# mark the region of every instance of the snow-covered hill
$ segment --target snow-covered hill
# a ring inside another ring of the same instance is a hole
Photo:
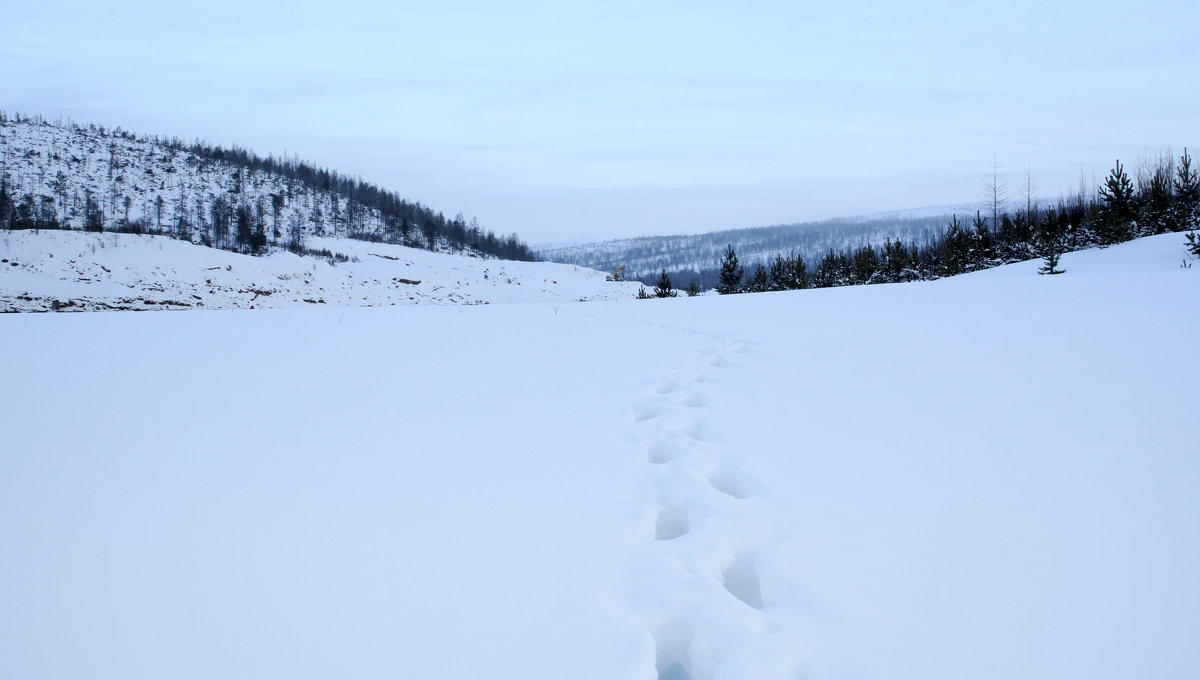
[[[292,158],[260,157],[247,150],[135,135],[123,130],[8,116],[0,111],[0,226],[18,229],[40,228],[151,233],[241,252],[260,251],[266,246],[303,252],[312,238],[349,237],[420,247],[436,251],[497,256],[509,259],[533,259],[515,234],[500,237],[459,213],[453,219],[393,192]]]
[[[311,238],[309,248],[330,253],[329,257],[298,256],[284,250],[256,257],[192,244],[161,236],[63,231],[20,231],[0,233],[0,311],[274,308],[322,304],[356,306],[431,304],[475,304],[628,298],[636,295],[638,283],[606,282],[602,273],[576,266],[479,258],[348,239]]]
[[[942,233],[951,218],[951,214],[900,214],[836,219],[817,222],[728,230],[692,235],[650,236],[593,243],[547,246],[536,249],[541,259],[609,271],[624,266],[627,277],[640,279],[650,284],[663,269],[672,275],[681,288],[694,279],[704,288],[715,288],[721,259],[727,247],[732,245],[744,265],[768,264],[777,256],[799,255],[814,266],[827,251],[841,252],[870,244],[879,248],[887,239],[921,243]]]
[[[1,315],[0,351],[6,359],[0,401],[0,677],[109,680],[475,678],[681,680],[1036,680],[1200,677],[1200,464],[1195,437],[1200,268],[1181,269],[1182,237],[1171,234],[1063,256],[1061,276],[1036,276],[1032,262],[937,281],[730,296],[464,307],[300,308],[212,313]]]

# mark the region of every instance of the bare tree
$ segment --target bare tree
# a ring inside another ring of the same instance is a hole
[[[1022,192],[1025,199],[1026,205],[1025,211],[1027,216],[1031,223],[1035,222],[1034,215],[1035,205],[1033,199],[1038,187],[1032,182],[1031,169],[1027,163],[1027,169],[1025,182],[1022,188]]]
[[[1000,215],[1003,211],[1004,205],[1006,199],[1007,185],[1001,182],[999,178],[999,169],[998,162],[994,154],[993,159],[992,175],[989,182],[986,186],[986,199],[990,206],[992,216],[991,219],[991,228],[996,231],[999,226],[999,221]]]

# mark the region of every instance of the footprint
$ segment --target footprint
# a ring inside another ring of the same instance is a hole
[[[674,506],[659,509],[655,530],[655,540],[671,540],[687,534],[690,528],[687,508],[682,506]]]
[[[736,499],[745,499],[750,497],[749,486],[745,479],[740,474],[728,469],[715,472],[709,478],[709,484],[715,489]]]
[[[645,448],[646,452],[647,462],[653,464],[663,464],[668,463],[673,460],[682,452],[680,445],[676,442],[669,440],[656,440],[647,444]]]
[[[689,392],[680,398],[679,402],[686,407],[695,408],[703,407],[708,405],[709,401],[708,397],[698,392]]]
[[[695,441],[704,441],[705,437],[706,425],[704,420],[698,419],[692,419],[685,422],[678,427],[678,431]]]
[[[676,389],[675,383],[671,381],[660,381],[654,388],[654,392],[661,395],[669,394]]]
[[[692,642],[692,633],[687,623],[681,621],[671,623],[660,628],[654,636],[656,651],[656,668],[658,680],[692,680],[691,646]]]
[[[724,570],[722,580],[724,588],[735,598],[754,609],[762,611],[763,605],[760,582],[754,556],[748,553],[744,553],[737,556],[732,564]]]

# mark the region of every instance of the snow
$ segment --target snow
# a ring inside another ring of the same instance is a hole
[[[719,297],[571,302],[537,293],[507,305],[289,308],[150,314],[48,314],[0,316],[5,388],[0,399],[5,444],[0,469],[0,678],[482,677],[729,680],[783,678],[1190,678],[1200,675],[1199,464],[1194,443],[1198,270],[1181,268],[1182,238],[1176,234],[1063,256],[1061,277],[1036,276],[1033,262],[933,282]],[[563,277],[559,285],[576,293],[591,282]]]
[[[0,235],[0,288],[0,311],[45,311],[56,307],[80,310],[107,309],[267,308],[316,305],[367,306],[431,304],[456,305],[573,300],[625,299],[636,294],[638,283],[607,282],[601,272],[569,265],[519,262],[432,252],[408,247],[337,238],[309,238],[308,247],[316,251],[327,250],[350,261],[339,262],[280,251],[260,258],[209,248],[162,236],[108,233],[102,235],[68,231],[15,231]]]

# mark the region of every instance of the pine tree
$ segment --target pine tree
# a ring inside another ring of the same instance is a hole
[[[791,286],[790,268],[785,262],[781,255],[777,255],[771,265],[769,273],[770,283],[770,290],[777,291],[788,290]]]
[[[831,248],[827,254],[822,259],[815,271],[812,278],[812,285],[817,288],[833,287],[841,285],[838,272],[839,268],[838,259]]]
[[[1096,225],[1096,235],[1100,245],[1110,245],[1128,240],[1133,237],[1135,210],[1133,185],[1118,160],[1115,167],[1106,180],[1104,186],[1099,189],[1103,203]]]
[[[727,250],[722,261],[717,289],[719,294],[731,294],[740,292],[742,279],[744,275],[744,269],[740,266],[735,252],[731,245],[727,245]]]
[[[1173,174],[1170,159],[1160,159],[1148,173],[1139,176],[1139,196],[1136,202],[1138,227],[1141,235],[1155,235],[1177,230],[1175,226],[1176,215],[1173,192]]]
[[[672,283],[667,272],[663,269],[653,291],[654,297],[662,298],[677,297],[679,292],[672,290]]]
[[[1038,270],[1038,274],[1049,275],[1062,274],[1065,270],[1056,269],[1064,249],[1065,223],[1054,210],[1050,210],[1046,215],[1045,219],[1039,222],[1036,236],[1039,253],[1043,258],[1045,264]]]
[[[879,258],[874,248],[868,244],[856,250],[853,256],[853,284],[865,284],[872,283],[879,266]]]
[[[963,273],[968,269],[971,245],[971,236],[962,229],[956,216],[952,216],[952,221],[944,235],[941,252],[941,274],[945,276],[951,276]]]
[[[763,264],[758,263],[745,288],[746,292],[767,292],[771,290],[771,283],[770,276],[767,269]]]
[[[1176,169],[1176,175],[1172,183],[1174,195],[1175,228],[1181,231],[1195,230],[1200,224],[1200,175],[1192,166],[1192,160],[1185,147],[1184,152]]]
[[[793,253],[789,259],[791,266],[791,273],[792,279],[789,287],[795,289],[805,289],[810,287],[810,281],[805,262],[802,256],[797,254]]]
[[[699,295],[701,291],[701,287],[697,281],[693,279],[688,285],[686,292],[689,297],[693,297]]]

